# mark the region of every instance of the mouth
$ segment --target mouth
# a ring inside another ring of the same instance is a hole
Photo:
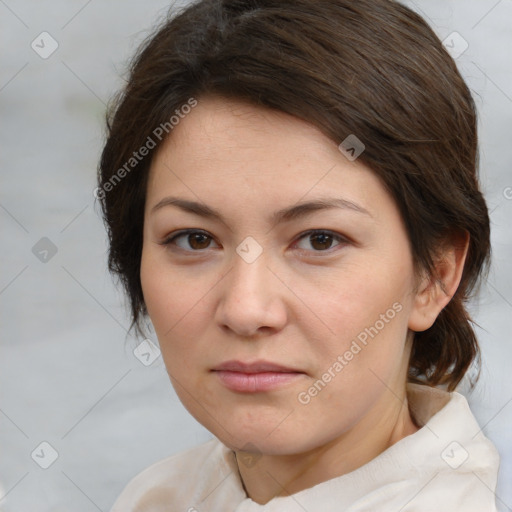
[[[257,393],[270,391],[279,388],[292,382],[304,376],[305,372],[297,369],[266,361],[258,361],[251,363],[247,363],[232,360],[221,364],[212,370],[217,376],[222,384],[229,389],[236,392],[245,393]]]

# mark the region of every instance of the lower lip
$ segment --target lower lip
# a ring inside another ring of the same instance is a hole
[[[302,373],[272,372],[250,373],[246,373],[230,371],[215,371],[221,381],[228,389],[239,392],[252,393],[263,392],[272,390],[278,388],[295,380],[302,375]]]

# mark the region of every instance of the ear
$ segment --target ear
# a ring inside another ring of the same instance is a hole
[[[448,304],[458,288],[462,275],[469,245],[469,233],[465,232],[450,235],[439,251],[435,263],[435,274],[422,277],[416,290],[408,326],[410,330],[417,332],[425,331],[432,326],[442,309]]]

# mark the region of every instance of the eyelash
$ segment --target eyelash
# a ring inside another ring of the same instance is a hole
[[[325,250],[313,250],[299,249],[299,251],[311,253],[331,253],[334,248],[349,244],[350,243],[348,239],[337,233],[329,230],[317,229],[313,229],[300,234],[297,238],[295,243],[309,236],[322,234],[331,236],[338,244]],[[200,234],[204,235],[212,240],[215,240],[210,234],[205,231],[196,229],[190,229],[186,230],[183,230],[171,235],[162,241],[159,245],[168,246],[174,245],[174,243],[179,237],[186,236],[193,234]],[[177,249],[186,252],[201,253],[209,249],[209,248],[198,250],[194,250],[184,249],[178,246]]]

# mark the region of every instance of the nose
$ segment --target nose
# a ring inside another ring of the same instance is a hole
[[[287,314],[285,300],[286,287],[279,280],[268,266],[266,258],[262,255],[252,263],[248,263],[235,254],[233,267],[221,282],[218,290],[220,297],[216,311],[216,322],[222,329],[231,331],[241,337],[248,338],[279,331],[283,328],[287,320]]]

